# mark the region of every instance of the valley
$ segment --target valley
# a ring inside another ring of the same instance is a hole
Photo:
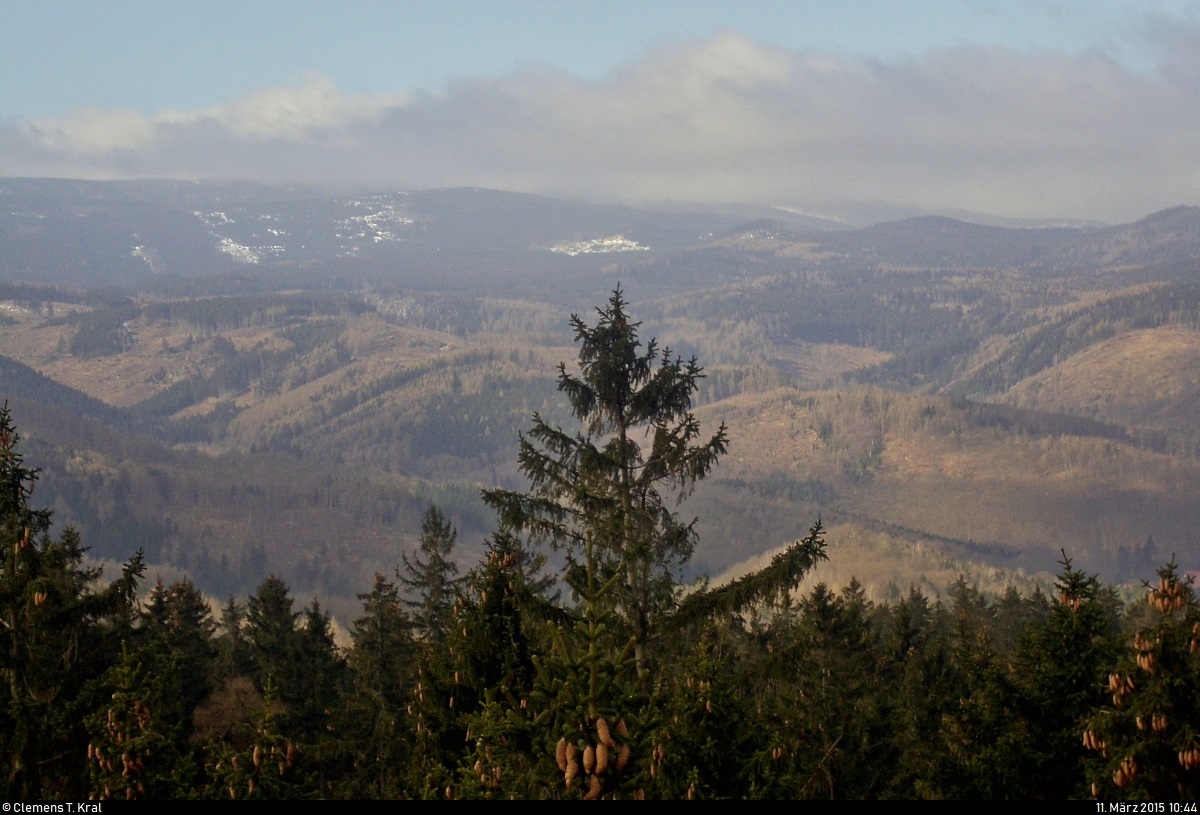
[[[684,577],[737,575],[824,520],[831,558],[808,578],[840,585],[856,575],[870,596],[892,600],[919,584],[935,595],[963,574],[984,588],[1027,587],[1053,573],[1064,549],[1079,567],[1115,582],[1138,582],[1173,555],[1185,571],[1200,562],[1200,210],[1182,207],[1116,227],[1005,228],[932,217],[821,233],[806,217],[780,211],[778,220],[581,205],[485,190],[445,190],[330,198],[316,191],[160,182],[65,182],[0,180],[0,399],[8,400],[32,465],[43,469],[37,499],[55,510],[56,524],[76,524],[97,559],[121,561],[143,547],[152,566],[184,571],[209,595],[244,594],[273,572],[347,619],[376,572],[389,573],[416,542],[425,509],[435,502],[458,527],[460,563],[475,564],[496,521],[479,497],[481,487],[521,488],[516,443],[535,413],[572,431],[566,400],[556,390],[557,365],[577,358],[568,315],[587,317],[619,285],[646,338],[705,367],[696,414],[704,429],[729,426],[730,451],[680,511],[697,519],[700,542]]]

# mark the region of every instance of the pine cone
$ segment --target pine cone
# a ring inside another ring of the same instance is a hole
[[[609,747],[616,746],[612,738],[608,724],[604,718],[598,718],[596,724],[597,732],[601,743]]]

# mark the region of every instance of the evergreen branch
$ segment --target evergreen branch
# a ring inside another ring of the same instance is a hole
[[[714,589],[705,589],[690,595],[683,600],[666,625],[668,630],[702,621],[715,616],[736,613],[754,604],[775,599],[797,588],[804,576],[820,561],[827,559],[822,524],[819,519],[810,529],[808,536],[790,545],[785,551],[775,555],[767,567]]]

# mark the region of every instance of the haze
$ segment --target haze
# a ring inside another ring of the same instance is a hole
[[[105,179],[163,177],[405,188],[480,186],[607,203],[701,205],[781,205],[858,222],[868,206],[907,213],[965,210],[1002,216],[1128,221],[1160,208],[1200,201],[1195,133],[1200,132],[1200,16],[1189,3],[921,4],[918,12],[883,4],[666,4],[646,12],[631,4],[438,4],[436,10],[394,3],[304,7],[287,4],[207,4],[190,10],[129,4],[33,6],[4,1],[0,72],[14,80],[0,88],[0,175]]]

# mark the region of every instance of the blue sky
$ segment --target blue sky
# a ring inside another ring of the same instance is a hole
[[[1121,218],[1200,198],[1190,156],[1200,98],[1200,4],[1193,2],[752,2],[207,2],[0,2],[0,175],[232,177],[417,186],[494,186],[595,200],[817,204],[864,201],[928,210],[961,207],[999,214]]]
[[[722,29],[735,30],[758,42],[792,49],[888,58],[966,44],[1002,45],[1025,50],[1100,50],[1136,65],[1146,60],[1137,33],[1147,14],[1184,15],[1197,10],[1196,2],[983,2],[932,0],[917,2],[657,2],[609,0],[602,2],[388,2],[262,2],[198,0],[189,3],[3,0],[0,4],[0,115],[21,119],[60,114],[84,106],[131,108],[147,114],[163,108],[209,107],[250,89],[280,84],[312,71],[328,77],[349,94],[441,89],[455,79],[502,74],[534,66],[551,67],[593,80],[658,44],[703,39]]]

